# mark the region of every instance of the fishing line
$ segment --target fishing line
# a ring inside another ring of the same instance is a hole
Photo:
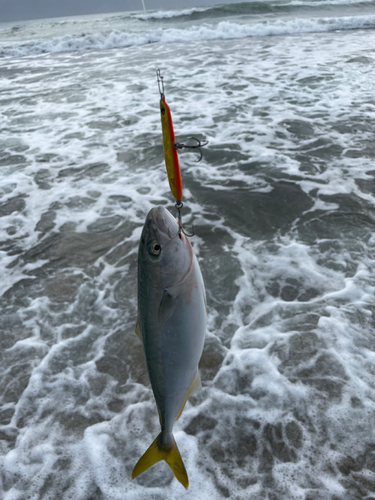
[[[148,17],[147,11],[146,9],[144,0],[141,0],[142,2],[145,18],[147,26],[148,33],[149,37],[149,43],[151,44],[153,43],[151,37],[151,31],[149,22]],[[153,60],[155,67],[156,72],[158,69],[158,67],[156,63],[155,52],[155,50],[153,46],[152,49],[152,54]]]

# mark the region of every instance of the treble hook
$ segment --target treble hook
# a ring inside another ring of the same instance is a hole
[[[201,148],[207,145],[209,141],[203,141],[203,143],[198,139],[194,137],[190,137],[187,139],[191,139],[197,141],[197,145],[188,145],[176,142],[174,143],[174,147],[176,150],[185,148],[188,149],[198,149],[200,154],[200,158],[194,162],[200,162],[203,157],[203,154]]]
[[[191,234],[186,233],[182,225],[182,221],[181,210],[183,208],[183,204],[182,201],[176,201],[175,206],[178,211],[178,220],[179,230],[179,234],[181,237],[181,232],[185,234],[187,237],[191,237],[195,235],[194,226],[193,229],[193,233]]]

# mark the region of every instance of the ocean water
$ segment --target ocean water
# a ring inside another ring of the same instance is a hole
[[[169,11],[131,12],[0,24],[0,496],[3,500],[131,500],[198,499],[338,500],[375,499],[375,163],[375,1],[345,0],[269,0],[220,6]],[[193,153],[180,153],[184,193],[183,221],[188,232],[194,224],[195,236],[191,239],[205,279],[208,303],[208,333],[201,363],[202,389],[191,396],[174,434],[190,477],[189,491],[184,490],[163,461],[132,482],[130,471],[160,430],[140,341],[135,334],[138,240],[148,210],[162,204],[176,214],[165,174],[155,64],[161,68],[179,143],[191,136],[209,140],[200,164]]]

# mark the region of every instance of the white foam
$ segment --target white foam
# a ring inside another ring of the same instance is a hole
[[[202,8],[194,7],[196,8],[177,10],[167,11],[163,11],[149,12],[145,14],[133,14],[131,17],[144,20],[151,19],[170,19],[176,17],[190,16],[191,15],[198,12],[198,13],[203,12],[210,10],[209,8]]]

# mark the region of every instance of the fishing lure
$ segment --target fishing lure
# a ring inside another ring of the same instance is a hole
[[[182,182],[177,151],[175,147],[175,136],[174,132],[171,112],[169,107],[165,100],[164,95],[161,95],[160,103],[161,119],[163,137],[163,141],[165,160],[166,167],[170,188],[173,195],[177,202],[181,202],[182,198]]]
[[[198,149],[200,153],[200,157],[197,161],[199,162],[202,158],[202,152],[200,148],[206,145],[208,141],[202,142],[194,137],[190,138],[194,140],[198,143],[193,145],[188,145],[176,142],[175,137],[171,112],[169,107],[165,99],[163,75],[162,77],[160,73],[160,69],[156,70],[160,96],[160,105],[164,152],[166,168],[171,191],[176,201],[176,208],[180,210],[182,207],[182,182],[178,157],[177,150],[185,148],[192,149]]]

